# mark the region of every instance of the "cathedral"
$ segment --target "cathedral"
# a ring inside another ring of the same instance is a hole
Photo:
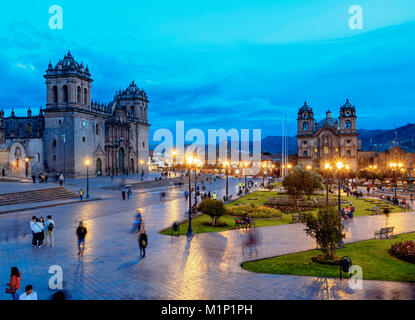
[[[149,146],[148,99],[146,93],[133,82],[124,90],[116,91],[114,99],[107,104],[91,102],[91,87],[92,79],[88,67],[77,62],[69,51],[54,67],[50,62],[44,77],[46,81],[46,105],[35,117],[29,107],[26,117],[17,117],[12,109],[10,117],[5,117],[2,109],[0,113],[0,166],[9,176],[28,176],[45,172],[52,174],[63,174],[67,177],[85,176],[87,169],[86,160],[89,159],[89,173],[95,175],[115,175],[140,172],[148,170]]]
[[[358,167],[358,151],[362,142],[357,137],[358,135],[356,127],[356,111],[355,106],[351,105],[347,98],[345,105],[341,106],[338,118],[333,118],[331,111],[326,111],[326,117],[318,122],[314,117],[313,109],[305,103],[298,111],[297,126],[298,158],[298,164],[305,166],[310,166],[316,169],[324,167],[324,163],[328,161],[331,162],[340,159],[351,168],[351,170],[356,171]]]

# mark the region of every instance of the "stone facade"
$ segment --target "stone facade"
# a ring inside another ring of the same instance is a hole
[[[45,74],[47,99],[45,109],[41,109],[38,116],[33,117],[29,108],[27,117],[15,117],[13,110],[10,117],[4,119],[4,113],[0,112],[0,151],[9,152],[9,160],[7,164],[0,164],[7,169],[9,175],[23,175],[19,162],[21,157],[24,161],[29,163],[29,172],[37,173],[44,171],[51,173],[62,173],[68,177],[82,176],[86,174],[86,160],[90,160],[89,171],[90,175],[113,175],[139,172],[148,170],[149,146],[148,100],[145,92],[132,82],[126,90],[116,92],[113,100],[108,104],[91,102],[91,87],[92,79],[88,67],[75,61],[74,57],[69,53],[53,67],[50,62]],[[12,146],[17,143],[21,144],[18,148],[16,153]],[[17,161],[18,167],[12,165]]]
[[[340,159],[346,164],[350,166],[351,170],[356,171],[358,167],[357,158],[357,153],[360,148],[360,140],[356,139],[358,135],[356,127],[356,111],[354,106],[347,100],[345,104],[340,107],[340,114],[338,119],[333,118],[330,111],[326,111],[326,118],[318,122],[315,120],[313,110],[306,103],[299,109],[297,121],[298,160],[298,164],[305,166],[311,166],[316,169],[323,168],[325,162],[332,162]]]

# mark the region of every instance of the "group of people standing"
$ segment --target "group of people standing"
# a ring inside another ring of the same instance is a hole
[[[45,222],[44,217],[39,217],[33,216],[31,222],[30,220],[30,225],[32,233],[32,247],[39,247],[43,246],[44,241],[46,238],[46,246],[50,246],[53,247],[53,231],[56,223],[52,220],[52,216],[48,215]]]
[[[341,215],[344,220],[351,219],[353,219],[355,210],[355,208],[352,203],[351,205],[346,206],[346,207],[341,209]]]

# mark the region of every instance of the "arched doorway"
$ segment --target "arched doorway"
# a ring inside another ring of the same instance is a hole
[[[130,164],[131,172],[134,173],[135,173],[135,165],[134,167],[135,162],[133,158],[131,158]]]
[[[99,157],[96,161],[96,174],[97,176],[101,176],[102,174],[102,162],[100,158]]]
[[[120,174],[123,174],[125,172],[124,157],[124,150],[125,149],[121,148],[119,150],[119,170]]]

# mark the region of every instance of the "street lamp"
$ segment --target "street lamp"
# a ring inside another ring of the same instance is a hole
[[[341,195],[340,188],[341,174],[341,170],[346,166],[340,161],[339,160],[336,164],[337,169],[338,173],[338,207],[339,213],[341,210]]]
[[[86,158],[85,163],[87,170],[87,193],[86,197],[88,200],[89,196],[89,169],[90,161],[91,160],[87,159]]]
[[[230,164],[229,161],[225,161],[224,163],[223,161],[223,166],[225,167],[226,181],[226,190],[225,201],[229,200],[228,199],[228,193],[229,185],[228,181],[229,169]]]
[[[388,165],[392,168],[393,172],[393,179],[395,186],[395,190],[394,195],[395,193],[395,200],[397,197],[397,187],[396,174],[396,170],[397,168],[401,169],[403,166],[403,164],[401,163],[396,163],[392,162]]]
[[[328,186],[329,182],[328,177],[328,172],[326,175],[326,205],[327,207],[329,203],[328,190]],[[330,164],[331,163],[325,163],[324,168],[326,172],[331,171],[332,167]]]
[[[246,194],[248,189],[247,186],[247,176],[246,169],[249,165],[249,163],[248,162],[244,162],[244,167],[245,183],[245,192]]]
[[[28,164],[29,158],[27,157],[24,158],[25,162],[25,175],[27,179],[28,176]]]
[[[176,150],[172,150],[171,153],[172,157],[173,167],[175,167],[176,158],[177,152]]]
[[[192,199],[191,188],[191,172],[192,164],[194,163],[194,159],[192,156],[188,156],[186,159],[187,164],[188,166],[189,186],[189,213],[188,211],[189,217],[188,230],[187,235],[188,237],[193,236],[192,221],[192,202],[191,197]],[[195,180],[196,178],[196,173],[195,175]],[[195,192],[196,194],[196,189]]]

